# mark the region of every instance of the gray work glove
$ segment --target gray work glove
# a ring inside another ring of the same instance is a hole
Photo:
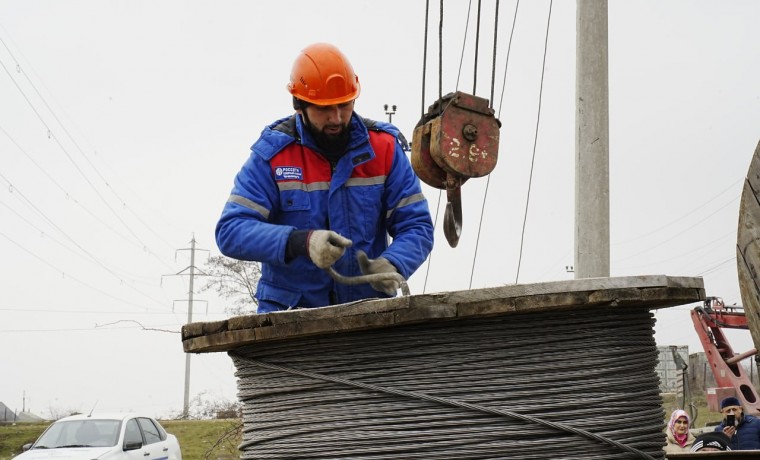
[[[352,241],[344,237],[333,231],[327,230],[312,230],[307,237],[307,254],[314,264],[320,268],[327,268],[333,265],[345,252],[345,248],[352,246]]]
[[[398,273],[397,269],[384,257],[379,257],[375,259],[369,259],[365,252],[357,250],[357,259],[362,273],[366,275],[388,273]],[[397,291],[400,287],[400,283],[398,279],[389,277],[388,279],[380,281],[370,282],[371,287],[376,290],[387,294],[391,296],[395,296]]]

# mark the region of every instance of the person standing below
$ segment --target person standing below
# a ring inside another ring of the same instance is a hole
[[[668,445],[665,446],[665,453],[682,452],[689,452],[691,447],[695,440],[689,429],[690,421],[688,414],[683,410],[679,409],[672,412],[666,431]]]
[[[426,259],[433,247],[433,226],[427,202],[404,150],[406,142],[398,129],[391,124],[362,118],[353,109],[360,92],[359,80],[346,56],[332,44],[316,43],[306,47],[294,61],[288,86],[296,113],[267,126],[252,147],[250,156],[235,178],[234,186],[216,227],[216,243],[223,255],[240,260],[262,262],[262,271],[256,293],[259,313],[333,305],[367,298],[395,296],[400,283],[397,277],[374,281],[369,284],[348,285],[335,282],[324,269],[332,267],[343,276],[366,274],[399,274],[407,280]]]
[[[722,400],[720,404],[720,409],[723,416],[723,421],[713,431],[725,433],[730,438],[731,442],[730,446],[732,450],[760,450],[760,419],[754,416],[744,414],[740,401],[735,397],[727,397]]]
[[[731,440],[722,432],[706,432],[708,433],[703,433],[697,436],[691,448],[690,452],[731,451],[730,444]]]
[[[684,410],[678,409],[671,414],[666,433],[668,439],[668,443],[665,447],[665,452],[688,452],[694,442],[694,436],[689,430],[690,423],[688,414]]]

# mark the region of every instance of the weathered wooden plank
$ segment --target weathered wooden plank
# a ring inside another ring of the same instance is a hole
[[[495,299],[480,300],[457,305],[458,316],[465,317],[471,316],[474,317],[480,317],[491,316],[501,314],[507,314],[517,311],[516,302],[516,298],[499,298]]]
[[[205,322],[197,322],[184,325],[182,332],[183,337],[195,337],[222,332],[228,330],[228,320],[221,320],[223,321]]]
[[[681,302],[681,304],[704,300],[704,290],[698,290],[691,288],[671,287],[667,288],[658,287],[647,289],[642,289],[642,300],[653,307],[654,309],[671,305],[671,302]],[[698,291],[701,293],[701,297],[696,300],[692,300],[696,297]],[[668,302],[665,304],[659,304],[663,301]]]
[[[564,291],[566,292],[546,293],[524,296],[515,298],[515,307],[516,311],[523,312],[541,310],[545,310],[549,307],[554,308],[560,307],[589,306],[589,291],[572,292]]]
[[[510,297],[537,295],[561,292],[573,292],[608,289],[630,288],[659,286],[666,287],[670,286],[675,281],[664,275],[649,275],[645,276],[614,277],[608,278],[594,278],[526,284],[508,285],[498,287],[448,292],[447,302],[454,303],[471,302]],[[697,288],[702,287],[701,280],[696,282],[694,278],[677,278],[678,283],[691,283]]]
[[[637,302],[642,300],[643,294],[642,289],[632,288],[621,288],[623,289],[607,290],[600,290],[592,292],[589,296],[588,302],[596,304],[599,303],[621,304],[627,302]]]
[[[737,267],[741,297],[753,341],[755,348],[760,349],[760,143],[758,143],[748,171],[743,190],[740,206],[737,237]]]
[[[403,324],[438,319],[449,319],[456,318],[458,314],[456,305],[446,304],[432,304],[414,308],[400,309],[395,312],[394,324]]]
[[[210,324],[194,323],[184,326],[182,330],[183,348],[189,353],[227,351],[252,343],[342,332],[348,332],[432,321],[450,321],[459,319],[512,314],[516,312],[538,312],[579,308],[660,308],[704,300],[705,295],[701,278],[672,278],[662,275],[560,281],[420,295],[368,301],[313,309],[303,309],[256,315],[248,315]]]
[[[410,297],[399,297],[390,299],[379,299],[343,304],[339,311],[332,308],[296,309],[287,311],[235,317],[228,320],[228,330],[264,327],[324,319],[332,319],[337,317],[359,316],[383,312],[391,312],[401,309],[409,308]],[[191,337],[192,332],[188,331],[187,337]]]
[[[298,337],[320,334],[348,331],[355,331],[381,327],[396,325],[394,312],[379,312],[358,316],[344,316],[336,315],[331,318],[322,318],[310,321],[292,322],[280,324],[275,324],[269,327],[258,328],[257,339],[261,340],[272,339],[280,339],[285,337],[300,336]],[[327,307],[340,309],[337,307]]]
[[[243,345],[256,342],[257,329],[245,329],[247,330],[226,331],[190,338],[183,341],[183,350],[187,353],[198,353],[227,351],[231,349],[230,344],[234,343]]]

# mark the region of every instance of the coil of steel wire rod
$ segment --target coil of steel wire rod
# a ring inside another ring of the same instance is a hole
[[[254,344],[229,352],[237,368],[239,398],[243,404],[244,431],[240,458],[337,458],[370,459],[426,458],[603,459],[664,458],[663,412],[656,372],[657,350],[653,335],[654,318],[647,309],[606,311],[597,309],[523,314],[431,323]]]

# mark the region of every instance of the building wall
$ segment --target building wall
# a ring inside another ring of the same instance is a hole
[[[11,410],[4,404],[0,401],[0,421],[14,421],[16,417],[15,413]]]
[[[713,388],[717,386],[709,363],[704,352],[700,352],[689,355],[689,367],[688,371],[689,375],[689,383],[693,392],[704,392],[708,388]]]
[[[677,393],[682,394],[683,380],[681,369],[674,359],[672,349],[674,347],[684,363],[689,364],[689,353],[688,346],[658,346],[658,363],[656,367],[656,371],[660,379],[660,391],[664,393]],[[689,365],[687,369],[692,367]]]

